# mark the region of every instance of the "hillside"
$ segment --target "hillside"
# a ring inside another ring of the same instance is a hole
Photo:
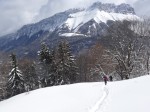
[[[0,102],[0,112],[150,112],[149,103],[150,105],[150,89],[148,89],[150,84],[150,76],[145,76],[137,78],[123,81],[110,82],[105,86],[103,82],[91,83],[82,83],[70,85],[51,87],[40,89],[26,93],[16,96],[4,101]]]

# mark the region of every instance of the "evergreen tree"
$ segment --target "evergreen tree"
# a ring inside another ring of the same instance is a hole
[[[69,43],[65,42],[64,43],[64,47],[66,54],[66,64],[68,68],[68,75],[70,83],[72,83],[76,82],[77,74],[78,76],[78,70],[77,72],[78,69],[75,61],[75,57],[71,54],[71,47],[70,49]]]
[[[54,72],[55,68],[54,55],[55,55],[54,51],[50,52],[50,51],[46,44],[44,43],[42,43],[41,50],[39,53],[40,56],[40,60],[42,64],[43,68],[42,67],[43,73],[41,77],[41,82],[42,86],[47,87],[45,86],[50,86],[54,85]]]
[[[58,47],[57,54],[57,63],[56,78],[56,84],[65,84],[72,83],[76,81],[76,77],[78,73],[77,72],[77,68],[76,66],[74,57],[72,56],[70,51],[70,47],[68,43],[64,41],[65,42],[60,42],[60,43]]]
[[[33,90],[37,88],[38,88],[38,77],[35,70],[34,64],[30,64],[32,65],[29,65],[25,68],[24,73],[25,71],[25,75],[26,89],[28,91]]]
[[[22,73],[18,68],[17,64],[16,55],[15,54],[11,54],[12,64],[12,69],[10,73],[9,74],[9,79],[7,85],[7,97],[9,97],[19,94],[23,92],[25,92],[25,88],[24,81]]]
[[[58,48],[52,51],[49,51],[48,47],[43,42],[41,50],[39,53],[40,57],[40,60],[43,66],[42,70],[44,70],[42,77],[41,83],[42,83],[44,87],[47,86],[59,85],[64,84],[74,83],[76,80],[77,75],[78,75],[77,71],[77,67],[76,65],[74,56],[72,55],[70,51],[70,47],[68,43],[66,42],[61,42],[58,46]]]
[[[49,65],[49,73],[48,82],[49,86],[51,86],[55,85],[55,81],[56,75],[55,76],[57,68],[56,62],[56,58],[55,54],[56,56],[56,51],[54,50],[52,50],[50,56],[51,59],[51,63]]]
[[[48,64],[50,64],[52,60],[51,60],[50,56],[50,52],[48,46],[44,43],[41,44],[41,49],[39,53],[40,57],[40,61],[47,65]]]

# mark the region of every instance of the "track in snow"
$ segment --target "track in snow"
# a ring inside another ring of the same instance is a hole
[[[108,89],[104,86],[102,87],[103,93],[102,97],[96,102],[96,104],[88,111],[91,112],[97,112],[101,107],[107,97],[109,93]]]

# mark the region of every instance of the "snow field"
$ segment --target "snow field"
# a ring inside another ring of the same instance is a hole
[[[32,91],[28,93],[24,93],[13,97],[7,100],[0,102],[0,112],[150,112],[150,107],[149,109],[150,101],[150,88],[149,90],[150,82],[150,76],[146,75],[148,76],[143,76],[138,78],[121,81],[112,82],[108,82],[108,85],[105,86],[103,82],[89,83],[81,83],[69,85],[57,86],[49,87],[36,90]]]

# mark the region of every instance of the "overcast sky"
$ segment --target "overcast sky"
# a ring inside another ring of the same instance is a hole
[[[15,31],[23,25],[38,21],[42,19],[50,16],[58,12],[63,11],[70,8],[77,7],[86,7],[96,1],[99,1],[107,3],[113,3],[118,4],[123,3],[127,3],[131,5],[135,8],[136,13],[139,15],[146,16],[144,15],[150,16],[150,9],[149,4],[150,6],[150,0],[0,0],[0,35],[2,35],[10,33]]]

